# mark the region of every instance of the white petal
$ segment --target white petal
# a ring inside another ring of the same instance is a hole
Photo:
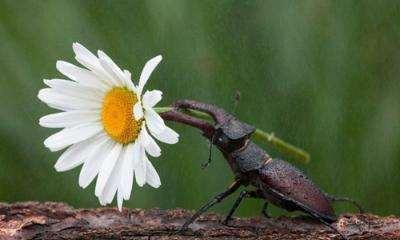
[[[73,46],[74,51],[76,55],[76,60],[84,66],[93,71],[94,74],[107,86],[112,86],[112,81],[110,81],[110,77],[109,75],[101,65],[99,59],[91,52],[85,48],[85,47],[78,43],[74,43]]]
[[[111,203],[118,189],[118,183],[117,179],[113,179],[115,178],[108,180],[108,181],[105,187],[104,186],[103,194],[99,196],[99,200],[105,204],[107,204]]]
[[[124,171],[123,166],[123,161],[124,149],[122,149],[122,151],[110,175],[109,179],[108,179],[104,188],[99,197],[100,200],[105,203],[111,203],[119,186],[120,179],[121,177],[121,173]]]
[[[150,128],[150,133],[158,140],[165,143],[170,144],[174,144],[178,142],[179,140],[179,134],[177,133],[173,130],[167,126],[166,126],[163,132],[161,133],[155,133],[151,131],[151,129]]]
[[[86,86],[96,88],[103,90],[107,90],[107,86],[104,81],[101,80],[97,75],[90,71],[86,69],[78,67],[70,63],[63,61],[57,61],[56,66],[57,69],[63,74],[73,80],[84,86]]]
[[[96,184],[95,193],[96,196],[100,196],[100,195],[104,188],[116,163],[118,158],[121,153],[122,148],[122,144],[117,143],[112,149],[107,156],[105,160],[104,160],[98,175]]]
[[[68,110],[77,109],[100,109],[102,106],[101,102],[84,99],[70,96],[56,92],[55,90],[48,88],[44,88],[46,89],[41,89],[38,94],[38,98],[49,105],[54,106],[60,107],[64,109],[70,109]]]
[[[94,69],[98,68],[99,66],[98,58],[95,55],[82,45],[78,43],[73,43],[73,49],[75,53],[77,61],[86,67],[93,70]]]
[[[101,198],[99,198],[100,205],[103,206],[107,205],[107,203]]]
[[[103,139],[101,139],[92,145],[94,146],[88,155],[88,156],[81,170],[79,177],[79,185],[83,188],[85,188],[91,183],[98,173],[101,167],[106,155],[108,154],[111,149],[112,145],[111,146],[112,140],[106,137]]]
[[[138,136],[138,141],[141,145],[141,146],[145,147],[149,145],[151,136],[147,133],[146,127],[144,122],[143,121],[140,132]]]
[[[121,83],[115,75],[116,74],[113,74],[111,69],[110,68],[104,60],[100,59],[100,63],[106,73],[107,73],[108,77],[105,78],[110,82],[112,86],[116,86],[123,87],[122,83]]]
[[[140,156],[139,160],[135,166],[134,167],[135,172],[135,176],[137,184],[141,187],[146,183],[146,168],[147,162],[146,164],[147,158],[144,149],[141,145],[139,148],[139,156]]]
[[[66,128],[54,134],[47,138],[44,142],[45,146],[49,148],[52,151],[57,151],[76,143],[83,141],[93,136],[102,131],[103,127],[99,124],[93,123],[85,124],[75,126],[71,128]]]
[[[74,97],[86,99],[94,101],[98,101],[100,102],[102,101],[105,94],[105,92],[101,90],[94,88],[81,85],[80,84],[73,81],[61,79],[56,79],[46,80],[45,78],[44,83],[47,85],[57,92]]]
[[[162,98],[162,92],[158,90],[153,90],[151,91],[146,91],[143,96],[142,98],[143,106],[146,108],[151,108],[155,106]]]
[[[141,94],[144,86],[148,80],[151,74],[156,67],[161,61],[163,56],[159,55],[149,60],[145,65],[142,71],[140,76],[138,90],[140,96]]]
[[[161,184],[161,182],[158,174],[151,162],[148,160],[147,159],[146,176],[146,182],[151,186],[155,188],[158,188]]]
[[[94,146],[94,144],[97,140],[101,138],[105,138],[104,134],[100,134],[99,136],[96,136],[89,139],[73,145],[68,148],[59,158],[56,163],[54,167],[59,172],[67,171],[74,168],[79,165],[82,164],[87,157]]]
[[[85,148],[90,148],[90,146],[87,146],[82,142],[69,147],[59,158],[56,163],[54,167],[55,167],[56,171],[61,172],[70,170],[78,166],[84,162],[85,156],[84,154],[81,154]]]
[[[149,142],[148,143],[145,147],[146,152],[153,157],[159,157],[161,154],[161,150],[157,143],[155,141],[150,135],[148,138]]]
[[[143,116],[143,111],[142,106],[140,101],[139,101],[134,105],[133,110],[135,119],[138,120],[142,118]]]
[[[133,83],[131,79],[131,73],[127,70],[125,70],[123,71],[124,75],[125,84],[128,88],[129,89],[135,92],[137,91],[136,88]]]
[[[63,111],[69,111],[74,109],[72,109],[67,107],[54,104],[48,103],[46,104],[51,108]]]
[[[61,128],[70,127],[81,124],[99,121],[101,117],[99,111],[95,110],[75,110],[71,111],[63,112],[51,114],[44,116],[39,119],[39,124],[44,127],[53,128]]]
[[[131,194],[133,182],[134,173],[133,164],[134,159],[133,161],[134,154],[133,152],[134,148],[134,144],[128,144],[125,149],[125,153],[123,157],[123,171],[124,171],[121,177],[120,184],[120,188],[122,188],[123,196],[124,199],[127,200],[129,199]]]
[[[132,164],[133,170],[138,165],[140,160],[141,160],[141,147],[142,147],[138,140],[136,142],[132,144],[132,150],[128,150],[131,151],[132,151]]]
[[[151,156],[156,157],[160,156],[161,154],[161,150],[157,144],[151,136],[147,132],[145,124],[143,122],[141,129],[140,134],[139,132],[138,140],[140,143]]]
[[[117,204],[119,211],[122,211],[123,198],[123,194],[122,194],[120,189],[118,189],[117,196]]]
[[[104,69],[115,81],[117,86],[125,86],[125,79],[124,81],[125,76],[123,72],[114,62],[108,55],[103,52],[104,51],[99,50],[98,52],[100,63]]]
[[[160,133],[159,134],[163,132],[166,126],[164,123],[163,119],[159,116],[159,114],[154,111],[154,110],[150,108],[146,108],[144,114],[146,124],[152,132],[156,133]]]
[[[70,63],[65,61],[60,60],[56,62],[56,66],[57,70],[70,79],[76,81],[77,77],[81,72],[85,72],[85,71],[89,72],[88,70],[81,68]]]

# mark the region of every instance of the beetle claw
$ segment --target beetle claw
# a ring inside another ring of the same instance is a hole
[[[269,213],[264,212],[262,212],[263,216],[268,219],[272,217],[268,214]]]
[[[265,202],[262,208],[261,212],[264,216],[266,218],[270,218],[271,217],[268,213],[267,211],[268,203],[269,202]]]
[[[221,223],[223,224],[221,225],[229,226],[230,219],[231,220],[233,219],[231,218],[226,217]]]
[[[208,161],[206,162],[201,164],[201,169],[203,170],[207,168],[209,166],[210,162]]]

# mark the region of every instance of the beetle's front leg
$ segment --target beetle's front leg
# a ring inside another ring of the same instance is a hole
[[[189,220],[187,220],[181,228],[180,231],[185,231],[191,223],[192,223],[202,214],[217,203],[221,202],[224,199],[236,191],[242,184],[240,181],[241,180],[237,180],[231,184],[226,191],[223,192],[215,196],[215,197],[205,204],[198,210],[196,212]]]

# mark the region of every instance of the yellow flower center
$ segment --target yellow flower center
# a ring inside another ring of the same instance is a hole
[[[137,138],[140,131],[143,119],[137,120],[136,121],[133,115],[133,108],[134,104],[138,101],[136,94],[130,90],[120,87],[116,87],[109,91],[106,95],[104,99],[101,114],[101,118],[104,129],[107,134],[114,140],[120,143],[125,144],[132,142]]]

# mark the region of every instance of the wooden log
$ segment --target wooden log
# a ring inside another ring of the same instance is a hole
[[[153,209],[149,210],[133,209],[125,209],[121,212],[114,208],[80,209],[75,209],[66,204],[50,202],[43,203],[33,202],[23,202],[10,204],[0,203],[0,239],[340,239],[338,234],[327,227],[312,219],[305,217],[292,217],[264,218],[259,216],[252,218],[234,218],[229,227],[220,223],[223,216],[211,213],[205,214],[190,226],[190,230],[182,233],[177,231],[184,222],[194,212],[182,209],[167,210]],[[337,222],[331,225],[334,227],[349,239],[400,239],[400,218],[394,216],[382,217],[370,214],[345,214],[340,216]]]

